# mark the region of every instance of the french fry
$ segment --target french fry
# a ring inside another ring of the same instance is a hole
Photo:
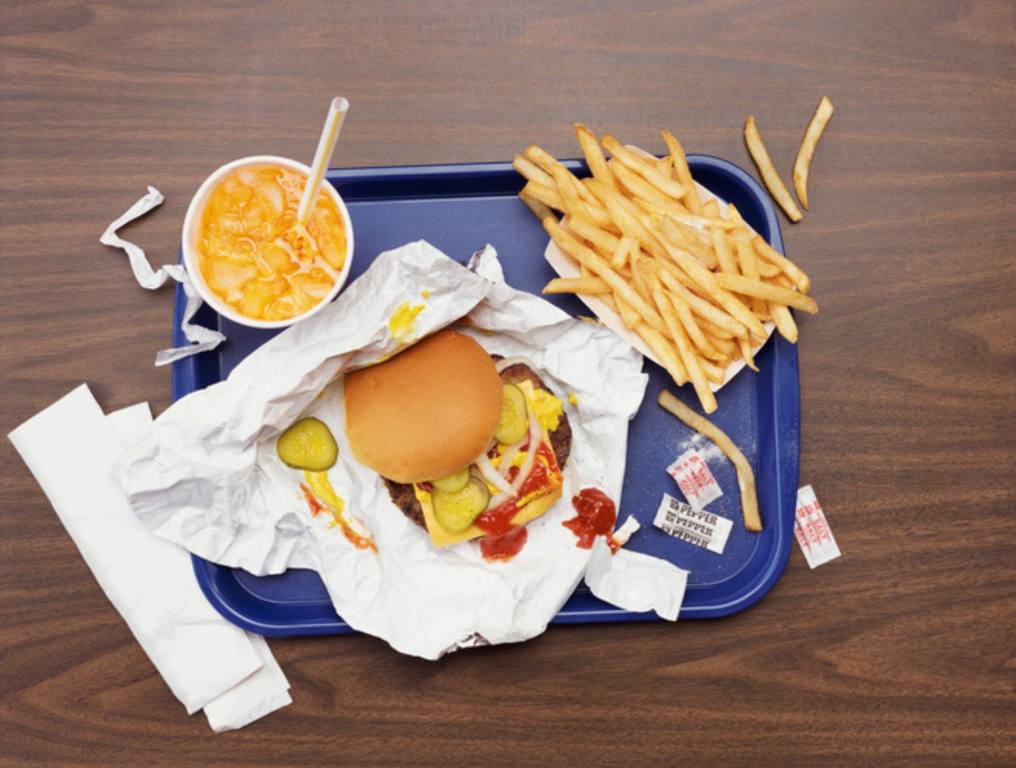
[[[665,209],[676,202],[620,162],[614,157],[607,165],[622,187],[628,190],[633,196],[652,203],[657,206]]]
[[[776,265],[769,262],[759,261],[757,264],[760,276],[763,278],[771,280],[776,277],[782,274],[781,270]]]
[[[563,251],[580,263],[586,265],[589,269],[608,283],[614,292],[616,298],[626,300],[652,329],[662,332],[664,328],[662,319],[653,307],[646,302],[620,275],[611,268],[608,262],[577,240],[569,233],[563,229],[553,217],[547,217],[543,223],[547,232]]]
[[[646,273],[646,269],[641,255],[631,262],[633,283],[640,296],[648,302],[653,305],[654,301],[651,291],[650,280]]]
[[[563,166],[558,164],[553,167],[553,180],[564,207],[564,211],[570,215],[581,213],[586,215],[601,227],[611,225],[611,220],[607,211],[596,205],[590,205],[580,198],[581,183]]]
[[[553,209],[560,211],[564,211],[565,207],[556,187],[549,187],[530,181],[525,186],[519,195],[533,199]]]
[[[686,291],[668,293],[667,294],[688,337],[696,348],[706,357],[718,361],[723,359],[722,353],[708,340],[695,319],[688,304],[683,295]]]
[[[774,198],[792,222],[800,221],[802,217],[801,213],[772,163],[755,123],[753,116],[749,116],[745,122],[744,131],[744,137],[749,152],[757,166],[765,184]]]
[[[612,188],[616,188],[616,182],[608,166],[595,134],[590,129],[577,122],[574,127],[580,146],[590,171],[594,177]]]
[[[668,233],[672,238],[677,240],[677,244],[689,251],[701,262],[710,269],[715,269],[718,264],[717,256],[710,248],[706,247],[698,237],[687,232],[680,224],[678,219],[668,214],[667,217],[677,225],[669,229]]]
[[[664,368],[678,386],[683,386],[688,380],[688,374],[672,343],[661,333],[643,323],[639,323],[633,330],[640,335],[663,365]]]
[[[759,234],[752,238],[752,243],[758,255],[779,267],[783,273],[788,276],[800,292],[807,294],[810,290],[812,280],[795,264],[770,246]]]
[[[545,150],[537,145],[529,145],[523,152],[523,156],[541,169],[547,174],[552,176],[554,167],[560,164],[558,160]]]
[[[758,281],[760,277],[757,262],[757,256],[752,245],[747,229],[742,227],[734,230],[733,235],[740,272],[746,278]],[[759,299],[753,298],[750,303],[753,310],[757,315],[762,313],[765,309],[765,303]]]
[[[750,342],[744,339],[738,339],[738,343],[741,355],[747,366],[752,370],[756,372],[760,372],[755,363]]]
[[[712,219],[721,219],[721,214],[717,200],[715,198],[711,198],[703,203],[702,202],[703,212],[704,215]]]
[[[553,181],[552,176],[523,155],[517,154],[513,160],[512,166],[517,172],[529,181],[549,186],[553,186]]]
[[[754,474],[750,464],[744,455],[723,431],[706,419],[695,412],[667,390],[663,390],[658,397],[658,404],[690,428],[708,438],[717,445],[735,466],[741,495],[743,521],[747,530],[757,532],[763,529],[759,513]]]
[[[623,235],[628,236],[640,242],[640,247],[645,249],[654,256],[658,257],[664,255],[664,247],[637,217],[633,215],[622,202],[623,197],[607,189],[608,193],[601,198],[613,222]]]
[[[810,166],[816,146],[822,135],[828,122],[833,114],[833,105],[827,97],[823,96],[805,132],[796,157],[792,175],[793,182],[796,193],[804,208],[809,209],[807,186]]]
[[[641,316],[624,300],[615,297],[615,301],[617,305],[619,313],[626,327],[633,330],[638,326],[642,324]]]
[[[567,224],[568,228],[578,235],[592,244],[601,256],[610,259],[616,254],[616,250],[620,241],[618,237],[600,227],[583,213],[579,213],[569,217]]]
[[[664,264],[661,269],[661,278],[670,290],[674,292],[685,291],[682,295],[695,313],[731,334],[731,337],[747,338],[749,331],[743,324],[722,309],[697,295],[683,286],[677,277],[678,271],[669,264]]]
[[[611,287],[599,277],[578,277],[576,278],[558,278],[550,280],[542,290],[543,294],[587,294],[592,295],[611,294]]]
[[[723,383],[725,376],[725,369],[707,359],[700,359],[699,364],[707,380],[712,383],[719,384]]]
[[[672,162],[669,156],[655,158],[654,164],[658,172],[660,172],[664,177],[674,179],[674,171]]]
[[[611,259],[611,266],[616,269],[621,270],[630,262],[634,263],[637,259],[640,250],[637,241],[629,237],[625,236],[620,239]]]
[[[603,147],[628,168],[638,174],[662,192],[676,200],[682,199],[686,193],[685,187],[677,181],[666,177],[658,171],[652,161],[648,161],[630,150],[619,142],[616,138],[609,134],[605,134],[601,140]]]
[[[552,210],[547,206],[524,192],[520,192],[519,196],[521,200],[538,219],[542,222],[543,218],[553,215]]]
[[[722,273],[714,276],[719,285],[723,288],[742,295],[766,300],[799,309],[810,314],[817,314],[818,308],[814,299],[800,292],[744,276]]]
[[[678,180],[687,191],[684,201],[690,212],[694,214],[701,214],[703,210],[703,205],[697,188],[691,174],[683,148],[677,138],[671,132],[664,130],[661,134],[668,148]]]
[[[798,338],[798,329],[790,311],[785,305],[771,303],[770,306],[773,321],[778,331],[785,339],[791,343],[796,343]]]
[[[713,248],[721,271],[736,274],[738,271],[736,263],[730,249],[726,233],[719,229],[713,229],[712,234]]]
[[[675,343],[683,363],[704,411],[708,413],[715,411],[717,404],[708,382],[697,357],[691,348],[691,344],[682,326],[672,305],[661,286],[657,286],[653,292],[653,297],[671,337]]]

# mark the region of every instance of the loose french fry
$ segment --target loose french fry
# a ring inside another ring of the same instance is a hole
[[[704,215],[712,219],[721,219],[721,214],[718,203],[715,198],[711,198],[703,203],[702,202],[703,212]]]
[[[646,302],[620,275],[611,268],[608,262],[586,246],[581,243],[572,235],[563,229],[553,217],[547,217],[543,223],[547,232],[563,251],[580,263],[586,265],[589,269],[608,283],[614,292],[616,298],[626,300],[653,330],[663,331],[664,327],[662,319],[653,307]]]
[[[765,184],[774,198],[792,222],[800,221],[802,215],[772,163],[755,123],[753,116],[749,116],[745,122],[744,131],[744,137],[749,152],[757,166]]]
[[[795,264],[770,246],[761,236],[757,235],[751,239],[758,255],[779,267],[792,281],[799,291],[807,294],[810,290],[812,280]]]
[[[704,411],[711,414],[717,407],[716,401],[699,361],[683,328],[672,305],[661,286],[653,290],[653,297],[671,337],[675,343],[683,363]]]
[[[753,371],[758,372],[759,370],[754,362],[754,360],[750,342],[743,339],[739,339],[738,344],[740,348],[740,353],[746,364]]]
[[[703,210],[703,205],[697,188],[691,174],[683,148],[677,138],[671,132],[664,130],[661,134],[668,148],[678,180],[687,191],[684,202],[689,211],[694,214],[701,214]]]
[[[564,211],[565,207],[563,202],[555,187],[549,187],[530,181],[525,186],[521,192],[520,195],[530,198],[558,211]]]
[[[523,155],[517,154],[513,160],[513,168],[528,181],[530,181],[547,186],[553,186],[553,181],[552,176]]]
[[[823,133],[827,124],[833,113],[833,105],[827,97],[823,96],[807,128],[799,148],[792,174],[793,182],[796,193],[804,208],[809,209],[807,186],[810,167],[815,148]]]
[[[604,148],[621,163],[642,177],[662,192],[678,201],[686,195],[686,189],[681,183],[665,176],[658,171],[653,163],[639,156],[620,143],[617,139],[608,133],[602,137],[601,142]]]
[[[661,333],[643,323],[639,323],[633,330],[640,335],[663,365],[664,368],[678,386],[683,386],[688,380],[688,375],[683,364],[672,343]]]
[[[533,198],[528,193],[520,192],[519,196],[522,201],[537,218],[542,222],[543,218],[553,215],[552,210],[547,206],[541,202]]]
[[[577,122],[574,127],[580,146],[590,171],[594,177],[612,188],[616,188],[616,182],[608,166],[595,134],[590,129]]]
[[[758,298],[799,309],[810,314],[815,314],[819,311],[816,302],[810,297],[797,291],[743,276],[722,273],[715,276],[718,283],[722,288],[747,296]]]
[[[599,277],[579,277],[577,278],[558,278],[550,280],[542,290],[543,294],[585,294],[594,295],[611,293],[611,287]]]
[[[658,404],[677,418],[690,428],[700,433],[714,442],[734,465],[737,473],[742,503],[742,516],[746,530],[758,532],[762,530],[762,523],[759,514],[754,475],[750,464],[743,454],[723,431],[706,419],[695,412],[667,390],[662,390],[658,398]]]

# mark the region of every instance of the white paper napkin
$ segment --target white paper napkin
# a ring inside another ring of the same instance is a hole
[[[86,385],[82,385],[11,432],[9,438],[35,476],[96,579],[177,698],[183,703],[189,714],[204,708],[212,728],[217,731],[238,728],[290,702],[288,683],[262,639],[235,627],[214,611],[196,584],[188,553],[148,532],[132,513],[121,490],[108,474],[110,464],[122,451],[122,446],[148,430],[152,421],[146,403],[105,416]]]

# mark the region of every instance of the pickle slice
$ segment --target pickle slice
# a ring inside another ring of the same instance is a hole
[[[503,399],[501,416],[494,436],[501,444],[513,444],[523,439],[528,431],[528,412],[525,395],[519,387],[510,383],[503,383]]]
[[[338,454],[338,447],[334,438],[326,424],[315,418],[309,417],[298,420],[281,434],[277,442],[277,452],[280,459],[287,465],[293,468],[314,471],[324,471],[330,469],[336,462]]]
[[[443,477],[432,482],[433,487],[444,492],[455,492],[460,490],[468,483],[470,476],[469,467],[465,467],[460,470],[447,476]]]
[[[457,491],[451,492],[442,491],[436,487],[432,496],[435,518],[444,530],[452,534],[461,533],[468,529],[475,519],[485,511],[490,499],[490,493],[483,481],[474,477],[469,477],[465,485]]]

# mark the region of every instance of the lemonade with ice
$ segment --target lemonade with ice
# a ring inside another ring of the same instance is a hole
[[[327,296],[342,272],[348,254],[343,218],[333,198],[322,189],[305,226],[298,225],[296,218],[307,175],[297,170],[269,164],[257,164],[236,168],[214,186],[204,210],[197,241],[198,263],[204,282],[218,298],[246,317],[268,321],[287,320],[309,311]]]

